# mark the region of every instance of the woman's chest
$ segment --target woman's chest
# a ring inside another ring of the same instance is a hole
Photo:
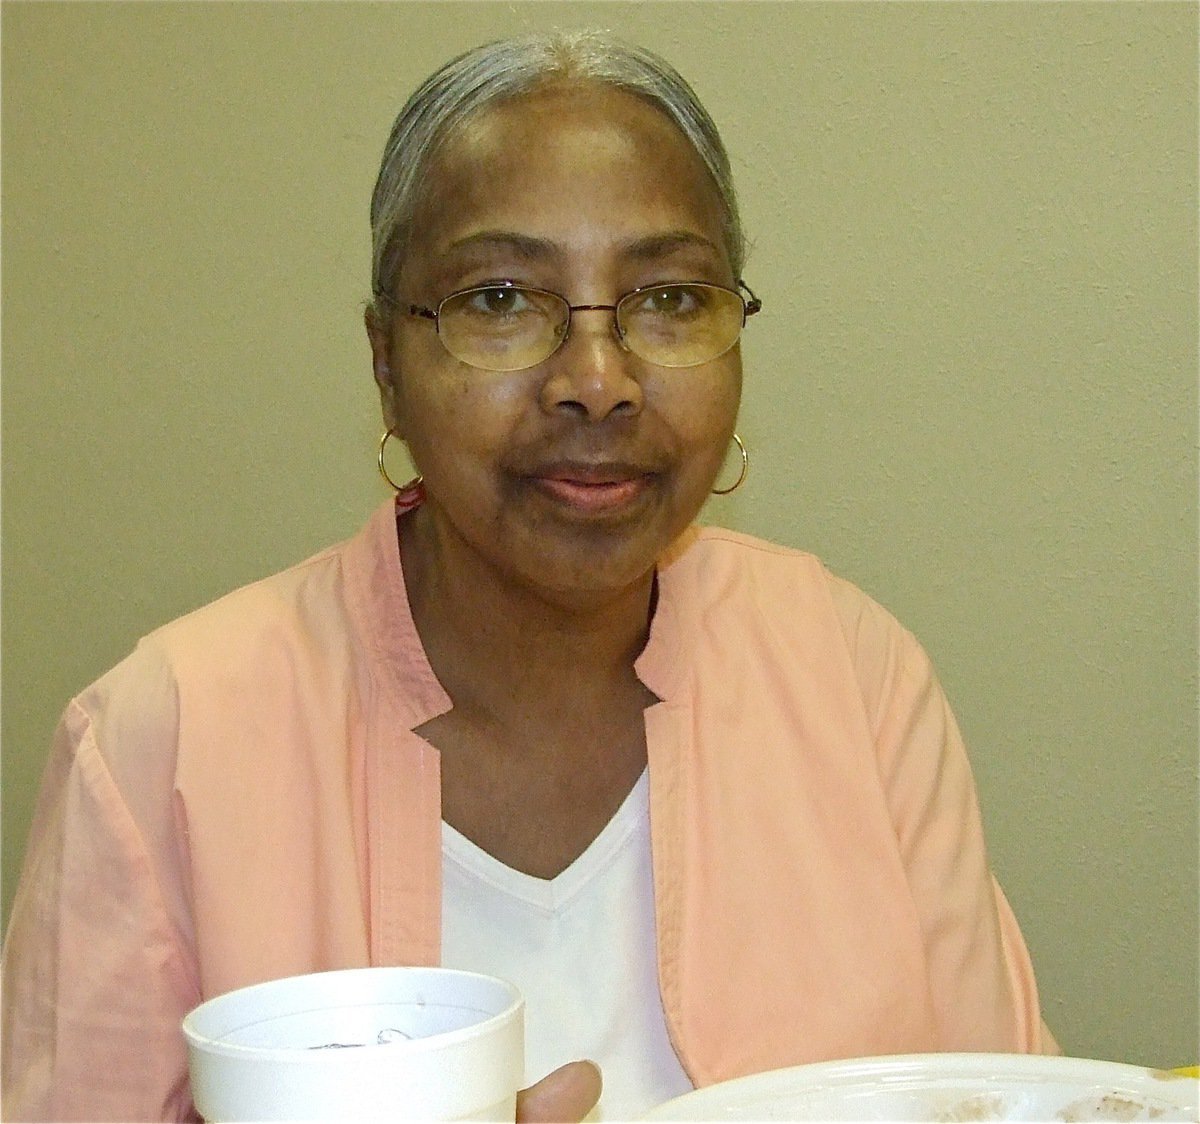
[[[601,832],[629,793],[646,764],[646,734],[641,708],[627,707],[588,721],[568,721],[548,730],[533,722],[507,728],[496,723],[476,721],[452,711],[425,725],[420,734],[440,751],[442,819],[503,864],[535,877],[552,878],[572,863]]]

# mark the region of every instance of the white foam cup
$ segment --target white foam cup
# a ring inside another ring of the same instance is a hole
[[[524,1077],[524,1001],[515,986],[494,977],[439,968],[366,968],[317,973],[258,984],[216,997],[195,1008],[182,1022],[188,1047],[192,1094],[197,1111],[208,1121],[363,1120],[514,1120],[516,1093]]]

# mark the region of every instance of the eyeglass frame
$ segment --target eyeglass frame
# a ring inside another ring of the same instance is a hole
[[[552,357],[569,338],[573,313],[577,311],[612,311],[616,338],[623,349],[632,354],[638,354],[629,347],[617,317],[618,307],[631,297],[658,289],[695,286],[721,290],[735,295],[741,300],[743,308],[742,322],[737,334],[726,349],[710,359],[674,369],[687,369],[713,361],[731,349],[738,340],[748,318],[762,310],[762,302],[740,277],[736,282],[736,288],[703,281],[671,281],[641,286],[621,295],[614,304],[594,304],[572,305],[566,297],[554,291],[507,281],[472,286],[451,292],[438,301],[436,308],[398,301],[379,288],[375,290],[375,296],[385,301],[407,315],[434,321],[437,337],[445,344],[440,329],[441,309],[452,299],[472,293],[498,289],[529,292],[555,298],[566,306],[567,317],[563,332],[552,351],[536,363],[515,370],[527,370]],[[495,370],[487,367],[479,367],[459,358],[459,361],[478,370]]]

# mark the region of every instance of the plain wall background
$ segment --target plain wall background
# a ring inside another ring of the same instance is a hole
[[[485,39],[546,26],[604,26],[666,54],[693,82],[727,137],[754,246],[745,275],[766,304],[745,335],[746,389],[740,428],[753,457],[747,486],[708,507],[704,518],[813,550],[892,609],[924,642],[938,665],[972,751],[995,867],[1022,921],[1038,970],[1047,1017],[1069,1053],[1169,1066],[1197,1061],[1197,546],[1196,5],[1190,4],[727,3],[185,4],[5,3],[3,10],[3,612],[4,910],[7,915],[49,736],[65,701],[159,623],[349,534],[385,495],[372,463],[380,427],[360,313],[368,288],[367,202],[389,122],[415,83],[452,54]]]

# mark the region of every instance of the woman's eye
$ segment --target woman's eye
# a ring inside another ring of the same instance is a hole
[[[701,292],[694,286],[672,285],[653,289],[645,293],[640,303],[643,311],[659,316],[668,317],[683,317],[693,315],[702,308]]]
[[[477,290],[469,299],[469,308],[474,312],[490,316],[502,316],[515,315],[530,310],[530,303],[526,295],[518,288],[497,286]]]

